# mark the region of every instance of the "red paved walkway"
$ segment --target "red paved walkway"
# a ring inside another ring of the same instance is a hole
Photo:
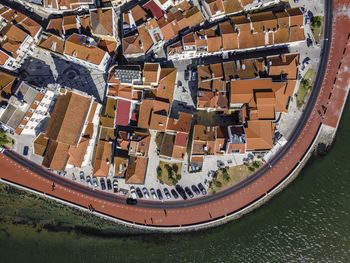
[[[286,175],[290,173],[295,166],[302,158],[315,136],[324,115],[323,122],[331,126],[336,127],[345,98],[345,85],[349,85],[350,74],[347,70],[347,66],[350,68],[350,45],[348,41],[348,36],[350,32],[350,18],[338,12],[338,8],[344,5],[350,8],[348,1],[334,0],[334,5],[333,38],[328,67],[321,91],[312,114],[296,143],[291,148],[285,156],[265,174],[242,190],[238,191],[227,197],[201,205],[185,208],[167,209],[166,215],[163,209],[146,209],[135,206],[130,206],[109,202],[102,201],[65,188],[60,185],[56,185],[55,191],[51,191],[51,182],[44,179],[19,166],[2,154],[0,156],[0,177],[4,178],[35,189],[49,193],[58,197],[86,207],[90,204],[98,211],[123,220],[144,224],[159,226],[168,226],[192,224],[207,221],[241,209],[258,198],[278,184]],[[324,116],[325,107],[328,107]]]

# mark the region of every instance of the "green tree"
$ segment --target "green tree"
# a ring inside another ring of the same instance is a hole
[[[10,142],[11,144],[11,140],[8,137],[6,133],[2,131],[0,131],[0,146],[4,147],[5,146],[9,144]]]
[[[182,178],[181,174],[176,174],[176,179],[177,181],[181,180],[181,176]]]
[[[228,173],[226,168],[225,167],[222,171],[223,177],[224,180],[228,182],[228,180],[229,182],[231,178],[230,177]]]
[[[222,183],[219,181],[215,180],[214,183],[217,188],[221,188],[222,187]]]

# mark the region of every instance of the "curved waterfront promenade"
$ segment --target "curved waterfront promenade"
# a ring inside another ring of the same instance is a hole
[[[180,229],[189,229],[204,226],[210,226],[237,215],[253,206],[266,200],[271,192],[276,191],[283,181],[288,180],[306,157],[318,134],[322,124],[337,127],[346,98],[350,75],[346,70],[350,65],[350,46],[349,37],[350,19],[346,12],[341,12],[343,6],[350,8],[350,3],[346,3],[346,0],[333,0],[333,2],[326,1],[326,27],[323,53],[315,85],[303,115],[292,137],[285,147],[276,155],[272,161],[246,180],[231,188],[213,195],[191,200],[164,203],[140,200],[137,206],[126,206],[124,198],[100,191],[91,189],[49,172],[10,151],[0,155],[0,175],[1,179],[46,195],[47,196],[56,198],[85,209],[90,205],[95,209],[95,213],[116,220],[141,227],[154,227],[161,230]],[[56,184],[52,192],[52,182]]]

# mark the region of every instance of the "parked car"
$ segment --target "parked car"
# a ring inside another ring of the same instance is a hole
[[[178,199],[179,195],[177,193],[173,188],[171,191],[171,193],[175,199]]]
[[[158,190],[156,192],[159,200],[163,200],[163,197],[160,189],[156,189]]]
[[[194,196],[192,192],[189,187],[186,186],[185,189],[185,191],[190,198],[193,198]]]
[[[127,198],[126,201],[127,204],[130,205],[136,205],[137,204],[137,200],[134,198]]]
[[[138,186],[136,189],[136,193],[138,197],[139,198],[143,198],[143,195],[141,190]]]
[[[201,191],[203,195],[206,195],[207,193],[206,189],[204,187],[200,182],[198,185],[199,190]]]
[[[163,189],[163,190],[167,199],[171,199],[171,196],[169,190],[166,188]]]
[[[85,180],[85,176],[83,171],[80,171],[79,174],[81,183],[82,182]]]
[[[98,181],[96,177],[94,177],[93,176],[92,181],[94,187],[98,187]]]
[[[142,191],[145,198],[149,199],[150,197],[149,193],[146,187],[143,187]]]
[[[197,78],[197,72],[196,71],[192,71],[192,79],[190,80],[195,81]]]
[[[86,179],[86,183],[92,185],[92,182],[90,176],[87,176]]]
[[[104,179],[102,177],[100,180],[101,189],[104,190],[106,189],[106,184]]]
[[[130,196],[132,199],[136,199],[137,198],[136,193],[134,186],[131,186],[130,189]]]
[[[154,188],[151,188],[150,191],[152,198],[157,199],[157,198]]]
[[[184,78],[187,82],[189,79],[189,75],[190,75],[188,70],[185,70],[184,73]]]
[[[26,156],[27,156],[29,151],[29,147],[28,146],[24,146],[23,151],[23,155]]]
[[[113,191],[114,193],[118,192],[118,182],[119,181],[115,180],[113,182]]]
[[[191,188],[193,192],[197,195],[201,194],[200,193],[200,191],[196,185],[192,185]]]
[[[175,188],[176,190],[183,199],[186,200],[188,199],[184,190],[180,185],[176,185]]]
[[[108,190],[112,190],[112,186],[111,181],[110,179],[107,179],[107,188]]]

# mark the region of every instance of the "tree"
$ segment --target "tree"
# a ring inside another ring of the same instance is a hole
[[[222,183],[219,181],[215,180],[214,183],[217,188],[221,188],[222,187]]]
[[[178,173],[179,168],[177,164],[173,164],[173,167],[172,167],[175,173]]]
[[[181,180],[181,176],[182,178],[181,174],[176,174],[176,179],[177,181]]]
[[[230,177],[228,173],[226,168],[225,167],[222,171],[223,177],[224,180],[228,182],[228,180],[229,182],[231,178]]]
[[[322,20],[320,16],[317,16],[313,18],[312,25],[314,27],[321,27],[322,23]]]
[[[11,141],[8,137],[6,133],[2,131],[0,131],[0,146],[4,147],[5,146],[10,143],[11,143]]]

